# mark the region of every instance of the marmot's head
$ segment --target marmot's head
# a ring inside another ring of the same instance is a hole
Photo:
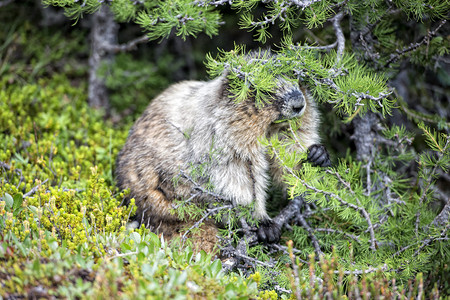
[[[266,123],[266,127],[273,123],[283,123],[288,120],[300,117],[304,114],[307,109],[306,107],[308,103],[307,99],[308,95],[306,90],[300,85],[298,81],[288,79],[290,76],[279,75],[274,78],[275,84],[272,91],[265,94],[266,98],[257,105],[255,95],[252,95],[238,105],[246,109],[251,106],[254,114],[265,116],[261,121]],[[250,64],[254,62],[259,63],[277,60],[277,55],[272,53],[270,49],[265,50],[253,51],[246,55],[246,59]],[[233,71],[227,68],[223,74],[226,90],[230,90],[230,84],[228,75]],[[246,84],[249,85],[250,90],[257,91],[251,86],[253,81],[250,75],[250,80],[246,81]],[[243,75],[239,74],[240,69],[236,68],[237,77],[241,80]],[[236,99],[233,95],[229,96],[230,99]]]

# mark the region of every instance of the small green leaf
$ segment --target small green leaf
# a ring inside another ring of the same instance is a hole
[[[23,198],[21,194],[16,194],[13,199],[13,207],[12,205],[13,211],[19,210],[17,209],[21,208],[23,202]]]
[[[14,201],[11,195],[7,193],[5,193],[5,195],[3,197],[3,201],[5,201],[6,205],[7,208],[10,209],[13,207]]]

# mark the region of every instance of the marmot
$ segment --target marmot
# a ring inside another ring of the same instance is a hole
[[[189,224],[180,220],[171,211],[174,199],[189,199],[196,188],[192,182],[179,177],[183,173],[188,174],[193,166],[202,164],[215,192],[221,195],[235,204],[248,205],[254,202],[254,218],[259,220],[258,236],[261,241],[270,242],[278,241],[281,230],[272,224],[265,207],[270,178],[277,184],[282,185],[282,169],[275,160],[269,158],[265,147],[260,144],[259,139],[264,136],[269,137],[288,128],[287,122],[275,122],[279,120],[301,118],[301,128],[296,133],[302,145],[297,144],[290,150],[304,152],[310,149],[308,159],[321,166],[327,166],[331,163],[325,149],[319,143],[319,116],[314,102],[306,90],[298,85],[280,78],[277,83],[277,91],[273,93],[271,103],[258,107],[252,98],[237,103],[230,94],[227,74],[210,81],[185,81],[172,85],[153,100],[131,129],[126,143],[118,156],[116,166],[117,185],[122,189],[130,188],[131,192],[129,197],[135,197],[137,208],[137,220],[156,233],[162,233],[169,239],[184,229],[189,228]],[[211,223],[206,223],[201,228],[204,232],[196,238],[202,249],[211,251],[216,242],[216,226]],[[198,201],[211,201],[207,195],[200,195]],[[175,177],[180,178],[176,184],[172,183]]]

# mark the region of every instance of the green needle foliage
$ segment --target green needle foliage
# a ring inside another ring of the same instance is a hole
[[[251,97],[255,98],[256,103],[260,106],[265,102],[271,101],[267,95],[275,91],[277,78],[293,81],[310,88],[312,94],[318,101],[332,103],[341,115],[351,115],[355,112],[365,113],[369,110],[373,112],[381,111],[383,115],[390,112],[394,104],[394,100],[386,98],[392,93],[386,83],[387,78],[383,74],[377,73],[357,63],[353,56],[345,55],[340,59],[335,52],[322,56],[307,47],[295,46],[288,38],[280,51],[274,51],[273,55],[266,51],[256,59],[250,58],[255,54],[245,52],[245,48],[241,46],[235,46],[234,50],[220,53],[216,59],[207,54],[206,65],[212,78],[225,72],[230,80],[230,89],[238,101]]]

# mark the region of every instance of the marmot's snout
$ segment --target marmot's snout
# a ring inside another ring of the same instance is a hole
[[[287,93],[285,97],[281,112],[280,119],[292,119],[300,116],[303,115],[306,106],[306,102],[305,98],[303,94],[300,90],[296,89],[295,89]]]

